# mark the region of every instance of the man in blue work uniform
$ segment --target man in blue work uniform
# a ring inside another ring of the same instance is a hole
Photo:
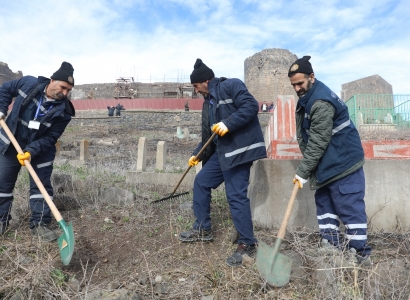
[[[74,85],[73,70],[71,63],[63,62],[60,68],[51,76],[51,80],[41,76],[37,78],[30,76],[25,76],[19,79],[4,83],[0,88],[0,118],[4,119],[8,113],[8,108],[14,97],[15,99],[12,110],[7,118],[6,123],[18,142],[24,153],[18,155],[3,128],[0,132],[0,236],[5,233],[11,219],[10,212],[13,200],[13,191],[21,166],[25,165],[24,161],[28,159],[52,200],[53,190],[50,179],[52,172],[56,149],[55,145],[58,139],[63,133],[75,112],[73,105],[67,97]],[[51,211],[36,184],[30,176],[30,206],[32,214],[29,222],[32,234],[39,237],[45,241],[52,241],[57,239],[58,235],[47,227],[52,218]]]
[[[309,60],[311,56],[306,56],[297,60],[290,66],[288,74],[291,84],[299,97],[296,109],[296,118],[297,138],[303,157],[296,171],[293,181],[298,183],[301,189],[310,177],[310,188],[315,191],[315,197],[319,227],[322,238],[320,248],[312,253],[327,255],[341,253],[346,247],[347,261],[355,265],[371,265],[370,255],[371,249],[367,243],[367,219],[364,200],[365,190],[365,179],[363,169],[365,159],[360,137],[356,128],[350,119],[348,109],[344,102],[324,84],[315,78],[312,66]],[[344,224],[346,231],[343,238],[339,229],[340,221]]]
[[[216,188],[225,181],[226,194],[235,228],[239,234],[238,246],[235,252],[227,258],[226,263],[230,266],[236,267],[242,265],[242,255],[246,254],[252,257],[256,254],[257,241],[254,235],[249,199],[247,193],[249,182],[250,171],[253,161],[267,157],[264,140],[258,117],[259,104],[249,92],[243,82],[238,79],[215,78],[214,72],[203,63],[201,59],[197,59],[190,78],[196,93],[201,93],[204,97],[202,112],[202,141],[194,151],[188,163],[191,167],[202,161],[202,169],[196,176],[194,181],[193,202],[194,213],[196,218],[192,230],[179,233],[179,239],[183,242],[209,241],[213,239],[210,214],[211,190]],[[212,143],[207,147],[198,160],[194,159],[197,153],[212,135],[212,131],[218,134]]]

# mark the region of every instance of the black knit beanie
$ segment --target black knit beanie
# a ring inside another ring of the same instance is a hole
[[[302,73],[310,75],[312,73],[314,73],[313,70],[311,63],[310,64],[309,59],[312,57],[310,56],[303,56],[303,58],[301,58],[295,61],[290,67],[288,73],[288,77],[289,77],[296,73]]]
[[[74,81],[73,74],[74,70],[71,64],[67,62],[63,62],[61,65],[61,66],[51,77],[51,79],[57,80],[64,81],[74,86]]]
[[[214,77],[215,76],[213,71],[204,64],[201,59],[198,58],[195,63],[193,72],[190,74],[191,84],[204,82]]]

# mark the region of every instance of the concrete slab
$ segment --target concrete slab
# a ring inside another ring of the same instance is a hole
[[[170,186],[172,187],[170,191],[174,188],[182,176],[182,173],[157,173],[151,172],[153,173],[147,172],[127,172],[126,177],[126,182],[129,183],[159,184],[158,185]],[[179,186],[190,191],[193,187],[194,179],[196,174],[192,172],[187,174]],[[176,191],[179,192],[179,190]]]
[[[410,160],[366,160],[364,167],[366,182],[366,207],[369,223],[369,231],[401,232],[410,230],[410,219],[408,215],[410,204],[408,200],[410,193],[410,181],[409,176]],[[249,189],[249,194],[254,222],[269,228],[273,227],[278,228],[283,218],[293,185],[292,179],[300,160],[272,160],[266,159],[255,162],[252,168]],[[312,229],[317,230],[316,210],[314,198],[314,192],[305,187],[299,190],[289,222],[288,230],[294,230],[294,227],[304,226]]]

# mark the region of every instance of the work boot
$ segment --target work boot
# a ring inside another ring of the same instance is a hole
[[[42,241],[46,242],[50,242],[54,241],[58,239],[58,235],[53,231],[50,229],[45,225],[39,225],[31,229],[33,236],[40,237]]]
[[[235,267],[242,265],[242,256],[246,254],[247,255],[252,258],[256,258],[255,257],[257,250],[257,244],[252,245],[240,244],[239,244],[235,252],[225,260],[228,266]]]
[[[309,256],[313,257],[326,256],[340,255],[341,253],[341,249],[336,246],[335,246],[326,239],[321,239],[321,244],[319,248],[311,249],[307,249],[305,253]]]
[[[357,252],[355,248],[350,248],[348,254],[352,257],[352,261],[354,261],[355,265],[358,266],[363,266],[367,267],[372,265],[373,264],[369,254],[364,256]]]
[[[212,241],[213,237],[212,230],[197,230],[193,229],[189,231],[182,232],[179,234],[178,239],[183,242],[189,242],[204,241],[202,242]]]

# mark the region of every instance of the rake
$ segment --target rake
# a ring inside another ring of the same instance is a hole
[[[189,192],[185,192],[177,194],[175,194],[176,191],[186,175],[189,171],[191,168],[191,166],[188,166],[188,167],[185,171],[175,187],[171,193],[167,196],[163,198],[156,200],[152,201],[151,204],[153,204],[165,201],[182,197],[189,194]],[[212,135],[203,146],[195,157],[195,160],[197,160],[203,152],[208,145],[210,144],[217,134],[215,131]]]

